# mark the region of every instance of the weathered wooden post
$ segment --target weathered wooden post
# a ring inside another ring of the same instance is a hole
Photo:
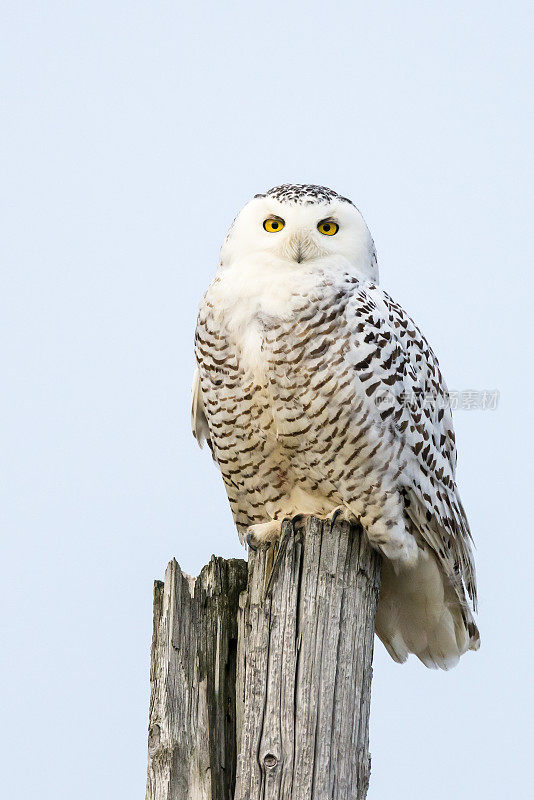
[[[250,553],[247,587],[245,562],[213,559],[194,584],[182,574],[174,561],[168,567],[164,585],[156,583],[152,659],[147,800],[320,800],[362,800],[366,796],[370,767],[368,737],[375,613],[379,588],[380,560],[358,528],[337,520],[334,526],[311,517],[299,532],[286,523],[279,549]],[[239,641],[235,658],[237,628]]]
[[[236,757],[235,684],[237,641],[237,611],[240,593],[246,588],[247,572],[246,561],[213,558],[196,579],[186,576],[175,561],[169,562],[164,583],[156,582],[154,593],[154,617],[151,662],[151,689],[149,721],[147,800],[232,800]]]

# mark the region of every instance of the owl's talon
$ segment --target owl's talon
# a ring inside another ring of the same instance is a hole
[[[330,526],[330,531],[332,532],[335,523],[337,519],[342,513],[342,509],[340,508],[336,508],[333,513],[331,517]]]
[[[292,527],[293,531],[296,531],[296,525],[300,522],[304,521],[308,515],[302,513],[298,513],[290,517],[285,517],[282,524],[285,523],[290,523],[291,527]]]
[[[251,533],[247,533],[246,538],[246,542],[248,547],[251,551],[256,552],[258,548],[253,544],[253,534]]]

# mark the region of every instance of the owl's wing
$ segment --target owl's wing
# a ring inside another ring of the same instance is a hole
[[[439,368],[437,359],[422,333],[403,309],[375,284],[356,284],[348,307],[358,359],[355,369],[376,419],[382,424],[393,429],[396,437],[405,443],[409,461],[401,479],[406,501],[406,514],[416,531],[432,549],[461,601],[465,603],[464,587],[476,607],[476,582],[470,530],[455,481],[456,457],[455,439],[447,389]]]
[[[213,452],[209,428],[204,408],[201,391],[200,378],[200,373],[197,366],[194,373],[191,396],[191,421],[192,433],[201,448],[205,440],[210,448]]]

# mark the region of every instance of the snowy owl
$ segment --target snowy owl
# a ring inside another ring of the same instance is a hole
[[[363,218],[351,201],[322,186],[286,184],[254,197],[236,217],[223,244],[219,268],[200,305],[196,331],[196,369],[193,386],[192,426],[199,444],[206,440],[220,469],[240,538],[254,548],[276,541],[284,519],[310,514],[327,519],[341,515],[362,525],[371,544],[384,555],[376,631],[394,660],[402,662],[413,652],[428,667],[450,668],[465,651],[479,647],[479,635],[466,596],[476,611],[476,586],[470,531],[455,481],[456,453],[453,426],[446,388],[435,356],[411,317],[378,286],[378,267],[373,241]]]

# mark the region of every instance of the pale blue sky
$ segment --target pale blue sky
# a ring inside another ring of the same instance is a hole
[[[528,797],[531,776],[532,568],[532,358],[531,325],[534,202],[532,68],[533,10],[527,2],[222,3],[120,2],[3,1],[1,8],[1,326],[2,578],[2,786],[5,797],[86,800],[144,797],[152,584],[173,555],[193,574],[214,554],[242,555],[219,476],[207,453],[198,450],[188,428],[193,331],[197,304],[215,269],[220,243],[236,212],[253,194],[284,181],[323,183],[352,198],[365,216],[377,245],[382,283],[421,325],[437,353],[451,389],[500,389],[499,410],[456,412],[460,486],[478,546],[482,648],[449,674],[429,672],[415,660],[401,668],[376,646],[371,739],[373,770],[369,800]]]

